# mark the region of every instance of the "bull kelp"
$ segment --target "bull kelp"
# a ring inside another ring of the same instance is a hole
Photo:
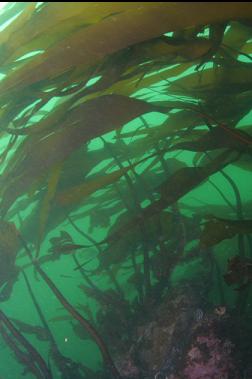
[[[59,3],[53,2],[4,2],[0,14],[0,312],[0,378],[57,379],[252,379],[252,292],[252,126],[252,3],[246,2],[102,2]]]

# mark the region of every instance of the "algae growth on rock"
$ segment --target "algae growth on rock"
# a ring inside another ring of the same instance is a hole
[[[252,379],[251,311],[252,257],[252,134],[251,121],[252,79],[252,4],[244,2],[177,2],[83,2],[77,3],[9,2],[0,9],[0,258],[0,344],[1,348],[0,377],[6,379],[78,379]]]

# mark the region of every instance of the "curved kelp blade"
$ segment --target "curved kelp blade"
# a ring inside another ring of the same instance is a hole
[[[34,141],[32,136],[27,144],[25,140],[25,151],[23,151],[23,159],[20,159],[10,173],[8,170],[4,172],[2,177],[3,183],[6,183],[6,188],[2,187],[2,202],[0,208],[4,214],[18,196],[26,192],[35,180],[54,166],[59,164],[69,157],[72,152],[86,142],[107,132],[121,127],[126,123],[140,115],[156,110],[152,105],[142,101],[117,95],[107,95],[87,102],[73,109],[57,131]]]
[[[200,237],[200,245],[204,247],[208,247],[213,246],[217,244],[226,239],[230,239],[239,234],[244,234],[244,235],[252,233],[252,220],[232,220],[217,218],[213,217],[204,223],[203,230]]]

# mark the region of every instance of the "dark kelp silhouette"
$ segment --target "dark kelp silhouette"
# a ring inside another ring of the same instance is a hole
[[[205,222],[203,230],[201,235],[200,240],[201,245],[207,247],[212,246],[226,239],[232,238],[238,234],[252,234],[252,220],[231,220],[212,217],[207,221]]]
[[[29,352],[24,352],[22,348],[19,347],[17,342],[16,339],[11,336],[5,329],[1,324],[0,328],[0,331],[3,338],[5,342],[10,348],[14,353],[16,357],[18,362],[19,362],[26,367],[25,368],[23,372],[23,376],[24,375],[29,372],[33,373],[36,378],[38,379],[42,379],[46,377],[41,371],[39,367],[37,367],[35,362],[32,360]]]
[[[29,355],[29,359],[37,365],[43,378],[49,379],[53,379],[50,371],[46,363],[40,354],[16,328],[2,310],[0,310],[0,320],[16,339],[26,350]]]
[[[3,220],[0,220],[0,253],[1,259],[0,278],[1,276],[0,283],[1,290],[0,297],[0,301],[3,301],[9,298],[14,284],[18,277],[19,271],[18,267],[15,264],[16,259],[20,246],[20,242],[18,238],[18,232],[14,224],[7,222]]]
[[[30,250],[23,238],[22,238],[20,234],[20,239],[27,253],[33,262],[34,267],[57,298],[64,307],[73,317],[75,319],[81,324],[84,329],[88,331],[89,334],[93,337],[100,349],[104,359],[104,363],[108,366],[108,368],[113,376],[114,377],[120,379],[121,377],[112,359],[102,338],[88,320],[83,317],[67,300],[47,275],[35,261],[33,261],[32,255]]]
[[[38,302],[35,297],[31,286],[27,276],[23,270],[23,275],[30,295],[38,314],[45,331],[46,337],[50,343],[51,349],[51,356],[61,375],[62,379],[67,379],[71,377],[71,376],[76,377],[74,376],[81,378],[82,377],[80,372],[82,371],[86,372],[88,370],[83,365],[75,363],[71,359],[64,356],[60,351],[53,335],[46,320],[42,310]]]
[[[137,216],[132,218],[131,220],[120,227],[113,233],[99,243],[101,245],[105,243],[112,243],[123,237],[127,230],[136,226],[139,220],[150,217],[171,205],[183,196],[201,183],[211,175],[227,165],[233,161],[233,157],[229,160],[231,153],[230,151],[226,151],[219,156],[205,167],[199,167],[195,168],[191,167],[183,168],[174,174],[157,189],[160,194],[160,199],[151,204],[142,210]]]

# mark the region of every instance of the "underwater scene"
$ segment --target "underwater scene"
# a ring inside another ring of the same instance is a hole
[[[0,4],[0,379],[252,379],[252,2],[8,2]]]

